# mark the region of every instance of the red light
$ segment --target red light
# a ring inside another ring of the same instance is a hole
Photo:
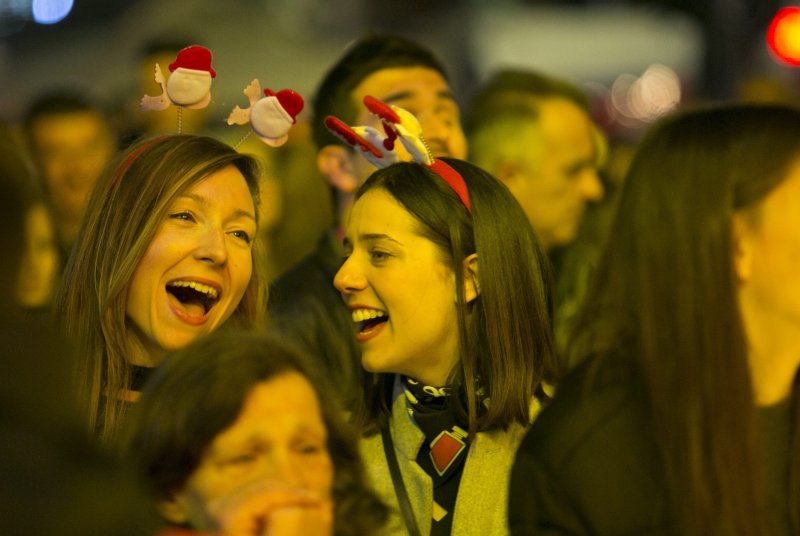
[[[800,66],[800,7],[784,7],[779,10],[771,21],[767,31],[767,43],[769,52],[781,62],[794,66]]]

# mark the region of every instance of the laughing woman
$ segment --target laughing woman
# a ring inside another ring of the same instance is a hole
[[[260,322],[265,289],[253,259],[253,240],[257,225],[258,167],[254,160],[211,138],[179,135],[151,139],[129,149],[99,180],[92,194],[77,242],[68,263],[55,309],[56,317],[79,353],[78,376],[91,430],[108,440],[116,435],[126,403],[136,399],[140,381],[149,368],[156,366],[168,351],[178,349],[232,320],[247,328]]]
[[[465,162],[446,160],[455,172],[442,175],[418,163],[399,163],[374,173],[359,190],[344,240],[348,257],[334,279],[357,324],[365,377],[364,402],[357,417],[366,432],[362,450],[374,484],[388,504],[403,516],[393,518],[393,534],[505,534],[508,475],[513,455],[534,413],[544,376],[552,369],[552,344],[540,250],[523,212],[504,186],[482,170]]]

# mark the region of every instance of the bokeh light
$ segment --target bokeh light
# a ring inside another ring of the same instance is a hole
[[[64,19],[70,12],[73,6],[73,0],[33,0],[31,8],[34,21],[40,24],[48,25],[57,23]]]
[[[610,92],[611,115],[614,121],[630,128],[638,127],[651,122],[677,108],[681,100],[681,83],[678,75],[672,68],[659,64],[652,64],[640,77],[627,73],[619,75],[612,85]]]
[[[767,31],[767,41],[768,49],[773,56],[780,62],[794,66],[800,66],[800,7],[784,7],[778,11],[771,21]]]

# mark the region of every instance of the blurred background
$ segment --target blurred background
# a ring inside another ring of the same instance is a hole
[[[223,117],[232,104],[241,103],[241,90],[255,76],[266,86],[291,87],[308,96],[326,68],[352,39],[369,30],[390,30],[424,42],[445,59],[460,99],[467,99],[473,86],[499,66],[530,66],[565,77],[590,89],[599,98],[614,98],[608,113],[630,119],[646,119],[679,99],[734,99],[755,82],[793,93],[798,81],[793,68],[778,64],[767,51],[765,36],[770,20],[784,3],[774,0],[429,0],[129,0],[0,0],[0,79],[2,83],[1,120],[14,121],[34,93],[69,81],[84,84],[121,106],[131,99],[136,103],[137,67],[144,46],[156,39],[190,40],[213,49],[216,78],[211,112]]]
[[[391,31],[419,41],[434,50],[447,64],[458,101],[465,105],[480,82],[501,67],[531,67],[576,83],[591,95],[595,118],[613,141],[635,141],[647,125],[670,110],[692,103],[731,99],[797,102],[798,71],[767,47],[767,30],[779,9],[790,4],[771,0],[155,0],[0,0],[0,122],[18,123],[30,101],[41,92],[66,85],[77,86],[110,104],[121,132],[132,117],[142,116],[137,104],[144,93],[159,94],[152,81],[153,61],[146,53],[157,42],[179,42],[205,45],[214,52],[213,65],[218,74],[213,84],[207,124],[224,132],[224,120],[234,105],[247,105],[241,90],[255,77],[271,89],[293,88],[309,100],[320,78],[351,41],[368,31]],[[317,179],[307,151],[301,159],[281,166],[294,166],[292,183],[277,176],[274,237],[276,273],[305,253],[331,218],[327,191]],[[794,15],[795,30],[782,32],[782,50],[800,55],[800,15]],[[308,109],[299,118],[308,119]]]

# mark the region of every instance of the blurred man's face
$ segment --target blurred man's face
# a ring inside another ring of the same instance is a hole
[[[90,111],[77,111],[41,117],[35,120],[31,127],[34,156],[39,165],[43,180],[60,222],[75,224],[79,223],[86,205],[90,192],[105,166],[116,150],[115,140],[105,120],[100,114]]]
[[[398,67],[376,71],[364,79],[354,90],[353,95],[359,114],[354,122],[355,125],[370,125],[382,131],[379,119],[366,109],[362,103],[365,96],[369,95],[388,104],[396,105],[412,113],[420,122],[425,139],[434,157],[447,156],[462,159],[466,157],[466,140],[461,126],[459,108],[447,83],[439,72],[427,67]],[[355,160],[358,175],[363,182],[375,169],[365,159],[360,158]]]
[[[519,133],[522,138],[516,143],[525,143],[532,148],[531,161],[521,167],[520,177],[506,183],[521,205],[545,249],[566,244],[575,238],[587,202],[599,200],[603,195],[603,187],[597,174],[597,150],[593,125],[587,114],[577,106],[565,99],[553,98],[540,104],[540,118],[537,126]]]

